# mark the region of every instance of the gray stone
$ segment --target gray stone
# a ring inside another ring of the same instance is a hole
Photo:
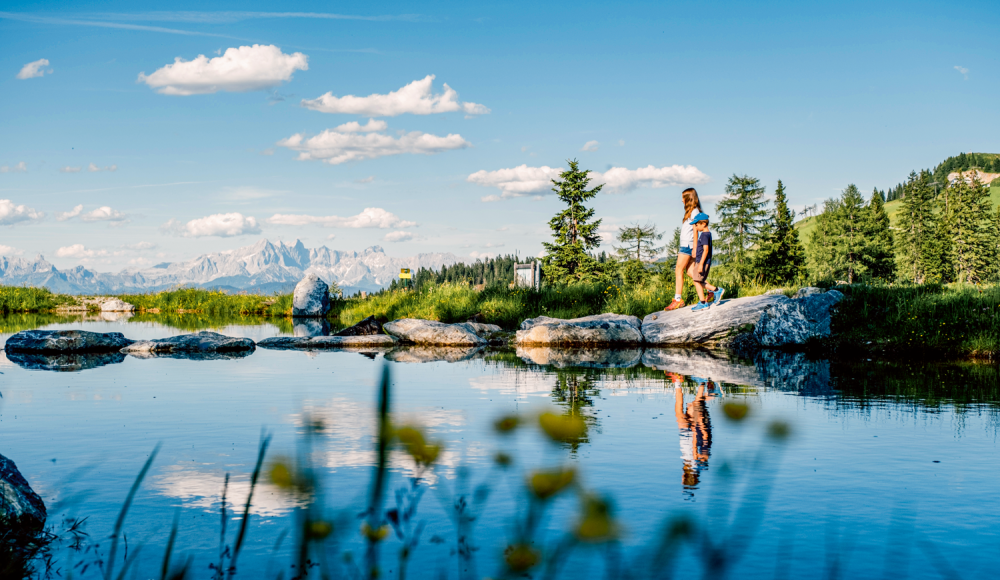
[[[831,308],[843,298],[843,294],[835,290],[822,293],[812,293],[788,302],[773,305],[762,314],[754,330],[754,336],[762,347],[779,347],[805,344],[812,340],[830,336]]]
[[[822,293],[824,291],[817,287],[804,287],[799,289],[794,296],[795,300],[816,294]]]
[[[642,351],[636,348],[626,349],[550,347],[538,346],[517,346],[516,355],[527,363],[560,368],[628,368],[638,365],[641,359]]]
[[[661,311],[647,315],[642,321],[642,334],[647,344],[663,346],[680,345],[707,344],[716,342],[746,325],[756,325],[763,312],[775,304],[792,303],[791,299],[783,295],[763,295],[758,296],[725,300],[720,304],[705,310],[695,312],[689,307],[667,312]]]
[[[123,301],[117,298],[112,298],[102,302],[100,306],[102,312],[133,312],[135,309],[134,305]]]
[[[196,333],[145,341],[138,341],[120,350],[124,353],[135,354],[186,353],[190,354],[252,351],[256,348],[254,341],[248,338],[238,337],[231,337],[208,331],[201,331]]]
[[[776,289],[772,289],[765,292],[765,295],[782,295],[786,292],[784,288],[774,288]]]
[[[81,353],[88,352],[116,352],[135,342],[126,338],[120,333],[99,333],[75,330],[25,330],[11,336],[6,342],[5,348],[7,352]]]
[[[315,274],[311,273],[305,276],[295,287],[293,294],[293,300],[292,317],[324,317],[330,310],[329,286]]]
[[[324,318],[314,319],[316,318],[301,318],[294,320],[293,333],[294,337],[309,337],[326,336],[330,334],[331,327],[328,321]]]
[[[600,314],[569,320],[541,317],[524,320],[516,334],[516,345],[580,346],[599,345],[633,345],[642,343],[643,338],[638,317],[614,314]]]
[[[45,506],[42,500],[31,488],[29,484],[18,470],[14,462],[0,454],[0,523],[5,528],[17,528],[38,531],[43,529],[47,515]]]
[[[403,318],[392,321],[383,325],[383,331],[404,341],[425,345],[450,346],[479,346],[484,345],[488,342],[478,334],[478,327],[492,326],[494,325],[480,325],[476,323],[446,324],[440,322],[418,319]]]
[[[8,352],[7,357],[10,361],[27,370],[37,370],[63,372],[77,372],[123,362],[127,358],[125,354],[119,352],[107,353],[44,353]]]
[[[766,384],[753,364],[731,358],[725,352],[702,349],[672,348],[647,348],[642,354],[642,364],[655,370],[690,376],[695,376],[720,382],[763,388]]]
[[[398,343],[397,339],[388,335],[381,334],[377,335],[339,336],[293,337],[271,337],[260,341],[257,346],[270,349],[318,350],[331,349],[381,347],[393,347]]]
[[[334,336],[359,336],[376,335],[381,334],[381,326],[377,321],[374,316],[369,316],[353,326],[343,329],[335,333]]]
[[[485,351],[481,346],[464,347],[446,346],[429,346],[419,345],[417,346],[406,346],[395,349],[385,355],[386,360],[402,363],[459,362],[481,357]]]

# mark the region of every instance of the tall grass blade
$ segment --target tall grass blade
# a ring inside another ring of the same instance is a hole
[[[369,534],[366,558],[369,578],[378,577],[378,540],[374,537],[381,526],[381,512],[386,483],[387,462],[391,428],[389,419],[390,399],[390,374],[388,365],[384,365],[379,393],[377,436],[377,452],[375,476],[371,485],[368,513],[368,520]]]
[[[178,530],[179,524],[180,510],[179,507],[175,514],[174,520],[168,540],[161,569],[161,580],[167,580],[167,576],[169,572],[170,561]]]
[[[108,566],[105,570],[105,580],[110,580],[112,576],[113,572],[119,537],[123,527],[124,521],[135,495],[148,472],[162,445],[158,443],[143,466],[132,485],[116,521],[112,537],[112,543],[109,554],[108,562]]]
[[[248,496],[244,509],[243,516],[235,544],[228,574],[230,578],[235,574],[238,557],[244,542],[249,519],[253,496],[262,468],[267,449],[271,440],[271,435],[262,432],[256,464],[252,474]]]

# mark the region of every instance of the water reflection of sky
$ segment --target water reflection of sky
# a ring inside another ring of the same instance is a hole
[[[460,486],[461,466],[470,466],[474,482],[494,481],[495,493],[478,534],[484,561],[494,561],[506,535],[521,475],[498,475],[491,460],[497,450],[515,456],[515,474],[539,465],[578,464],[585,486],[612,495],[625,520],[627,548],[643,545],[669,515],[683,512],[723,522],[757,483],[766,483],[769,497],[751,549],[741,561],[743,575],[773,575],[777,546],[791,537],[787,560],[792,573],[809,573],[825,560],[828,542],[849,542],[852,547],[844,575],[864,576],[883,567],[893,537],[933,543],[976,578],[995,565],[999,508],[994,500],[998,427],[995,392],[980,388],[992,375],[949,375],[927,366],[922,374],[979,382],[979,399],[952,404],[962,391],[948,390],[923,395],[901,383],[872,382],[880,373],[847,376],[836,364],[803,372],[786,361],[769,367],[675,353],[642,354],[642,363],[631,369],[578,369],[556,356],[536,352],[528,360],[477,358],[458,363],[392,364],[396,422],[420,424],[446,447],[421,511],[432,534],[452,533],[439,493]],[[321,466],[330,509],[358,508],[373,464],[373,392],[383,359],[342,352],[310,353],[259,350],[245,359],[212,361],[125,358],[122,362],[74,373],[26,371],[0,355],[0,452],[12,459],[47,503],[83,497],[72,509],[90,517],[91,532],[99,536],[108,531],[135,475],[157,442],[163,447],[126,523],[130,536],[148,543],[151,567],[177,507],[182,509],[181,548],[208,558],[217,539],[219,506],[225,474],[230,472],[229,509],[239,508],[246,496],[262,426],[273,433],[272,455],[294,456],[307,417],[324,425],[313,449],[314,465]],[[492,433],[492,420],[509,412],[531,415],[545,408],[577,413],[588,421],[587,441],[573,448],[548,444],[533,429],[500,441]],[[246,563],[269,559],[276,535],[287,526],[295,502],[268,484],[258,489]],[[87,322],[88,329],[150,339],[181,332],[155,323]],[[794,435],[782,451],[763,435],[764,427],[774,417],[789,421]],[[721,405],[730,400],[749,401],[755,410],[744,424],[724,421]],[[394,488],[417,471],[410,457],[396,451],[390,457]],[[918,550],[909,555],[905,576],[937,577],[936,570]],[[743,385],[715,383],[697,404],[699,384],[692,376],[746,377]],[[275,325],[220,329],[225,333],[258,339],[279,333]],[[569,522],[576,503],[566,497],[551,518],[553,530]],[[414,557],[425,566],[446,555],[446,546],[429,547]],[[555,366],[534,364],[544,354]],[[831,372],[840,391],[829,387]]]

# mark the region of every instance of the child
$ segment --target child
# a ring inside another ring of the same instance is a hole
[[[709,230],[709,216],[704,213],[699,213],[691,219],[690,223],[694,228],[694,236],[696,240],[696,246],[693,260],[688,272],[694,282],[699,298],[699,304],[693,307],[691,311],[703,311],[714,305],[720,304],[725,290],[706,283],[711,268],[712,246],[712,236]],[[706,288],[713,296],[706,301],[705,292]]]

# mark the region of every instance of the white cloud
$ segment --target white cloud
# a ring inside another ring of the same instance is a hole
[[[76,167],[66,166],[62,168],[58,171],[65,173],[77,173],[81,171],[81,167]]]
[[[619,146],[623,146],[625,145],[625,141],[623,139],[619,139],[618,143],[616,144]]]
[[[5,165],[0,167],[0,173],[17,172],[27,172],[26,162],[22,161],[13,167]]]
[[[481,201],[485,203],[496,202],[501,201],[503,198],[497,195],[492,194],[481,197]]]
[[[466,177],[468,182],[488,187],[495,187],[501,190],[503,198],[518,197],[532,193],[545,192],[551,189],[553,179],[557,179],[563,170],[546,166],[538,167],[531,167],[524,164],[517,167],[492,171],[481,170]],[[502,198],[493,195],[482,198],[483,202],[498,201]]]
[[[109,255],[106,250],[94,250],[86,249],[83,244],[74,244],[72,245],[58,248],[55,255],[60,258],[76,258],[78,259],[85,258],[101,257]]]
[[[326,240],[332,240],[336,238],[337,237],[336,234],[332,234],[332,233],[327,236],[326,235]]]
[[[221,56],[209,59],[204,54],[189,62],[177,56],[174,63],[166,65],[148,76],[143,73],[139,74],[137,82],[143,82],[161,94],[183,96],[214,93],[219,91],[242,92],[272,88],[291,79],[294,71],[308,69],[308,57],[302,53],[284,54],[276,45],[255,45],[229,48]]]
[[[474,259],[486,259],[495,257],[499,254],[496,252],[484,252],[472,251],[469,255]]]
[[[604,191],[614,193],[622,193],[641,187],[659,188],[673,186],[702,184],[709,181],[709,177],[693,166],[672,165],[658,168],[651,165],[633,170],[619,167],[614,167],[603,173],[590,171],[591,185],[606,184]],[[552,193],[552,180],[558,178],[563,169],[545,166],[541,167],[530,167],[522,165],[517,167],[492,171],[481,170],[468,176],[466,181],[488,187],[496,187],[503,193],[499,196],[490,195],[480,198],[484,202],[492,202],[507,198],[536,194],[536,199],[540,199],[537,194]]]
[[[356,133],[360,132],[364,133],[371,132],[378,132],[386,130],[388,126],[385,121],[370,119],[367,124],[363,125],[356,121],[349,122],[341,125],[332,130],[341,133]]]
[[[117,165],[112,165],[102,168],[93,163],[89,163],[87,170],[90,172],[95,172],[106,171],[113,172],[117,170]]]
[[[83,209],[83,205],[77,205],[71,210],[67,212],[59,212],[56,216],[57,221],[65,221],[75,217],[81,214]]]
[[[156,245],[149,242],[142,241],[132,244],[128,244],[121,246],[122,249],[139,251],[152,249],[156,247]]]
[[[966,68],[958,65],[952,67],[961,74],[962,74],[967,81],[968,77],[969,69]]]
[[[396,232],[391,232],[385,235],[383,239],[387,242],[399,242],[413,240],[414,238],[414,234],[404,231],[394,231]]]
[[[330,216],[319,216],[287,214],[276,214],[266,220],[268,224],[297,226],[312,225],[319,225],[324,227],[345,228],[404,228],[416,226],[416,222],[402,220],[396,215],[381,208],[366,208],[357,215],[348,217]]]
[[[396,91],[385,94],[374,94],[364,97],[349,95],[338,97],[329,92],[316,99],[304,99],[301,104],[306,108],[327,113],[352,114],[375,117],[395,116],[407,113],[421,115],[462,111],[469,115],[489,114],[490,109],[480,104],[459,101],[455,90],[444,84],[444,92],[436,95],[432,94],[432,85],[435,75],[428,75],[423,79],[414,81]]]
[[[599,150],[599,142],[595,140],[592,140],[585,143],[581,150],[587,152],[593,152]]]
[[[235,213],[216,214],[188,221],[185,225],[174,218],[160,227],[163,231],[184,237],[204,237],[208,236],[229,237],[250,234],[260,234],[261,230],[255,218],[234,212]]]
[[[49,66],[49,61],[43,58],[26,64],[25,64],[16,76],[17,79],[21,79],[23,80],[33,78],[42,77],[47,72],[42,68]],[[49,74],[51,74],[52,70],[48,70]]]
[[[348,123],[332,130],[328,129],[317,135],[307,139],[303,134],[296,134],[276,144],[299,152],[298,160],[320,160],[331,165],[336,165],[346,162],[403,154],[421,154],[428,155],[451,150],[466,148],[472,146],[458,134],[452,134],[442,137],[416,131],[402,134],[398,139],[381,133],[369,132],[363,134],[356,132],[341,132],[340,128],[358,124]],[[376,123],[385,123],[371,120],[366,127]]]
[[[363,184],[370,183],[374,181],[375,177],[374,176],[370,176],[368,177],[355,180],[356,183]]]
[[[21,222],[39,221],[44,218],[44,213],[28,207],[24,205],[17,205],[8,199],[0,199],[0,225],[11,225]]]
[[[127,214],[122,213],[107,206],[103,206],[81,215],[81,220],[88,222],[100,221],[119,222],[126,221],[128,218]]]
[[[18,249],[11,246],[0,244],[0,255],[19,255],[23,253],[23,250]]]

